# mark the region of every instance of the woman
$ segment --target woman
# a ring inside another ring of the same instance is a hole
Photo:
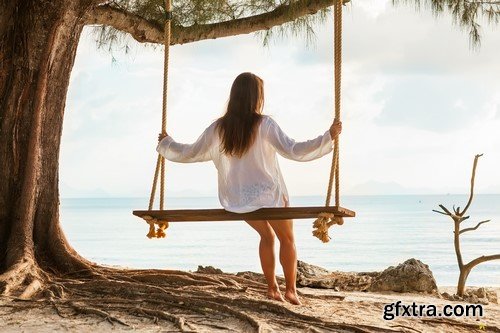
[[[319,158],[332,151],[332,138],[341,133],[341,122],[337,121],[322,135],[312,140],[301,142],[296,142],[285,134],[273,119],[262,114],[264,99],[263,80],[251,73],[242,73],[233,81],[226,113],[207,128],[194,144],[183,144],[175,142],[169,135],[160,135],[157,151],[169,161],[188,163],[212,160],[218,171],[218,189],[220,202],[227,211],[241,213],[253,211],[263,207],[282,207],[288,205],[289,197],[278,163],[276,152],[286,158],[298,161],[309,161]],[[275,276],[275,265],[274,242],[276,235],[280,243],[280,262],[283,268],[286,284],[285,299],[294,304],[301,304],[296,289],[297,254],[295,246],[292,220],[255,220],[246,222],[260,234],[259,252],[261,264],[268,286],[267,296],[273,300],[284,301]]]

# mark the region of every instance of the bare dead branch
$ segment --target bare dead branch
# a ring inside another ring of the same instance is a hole
[[[467,228],[460,230],[459,234],[461,234],[465,232],[476,230],[481,224],[486,223],[492,221],[490,220],[485,220],[480,222],[474,227]]]
[[[475,177],[478,160],[483,154],[477,154],[474,159],[472,172],[470,184],[470,194],[469,199],[465,207],[461,213],[458,214],[462,216],[463,216],[471,205],[474,194],[474,189]]]
[[[476,170],[478,161],[482,154],[476,154],[474,159],[470,184],[470,195],[467,203],[463,211],[460,211],[460,207],[455,208],[455,204],[453,207],[454,214],[441,204],[439,206],[443,211],[435,210],[432,211],[449,216],[453,219],[454,225],[454,245],[459,271],[459,277],[457,285],[457,295],[463,296],[465,289],[465,285],[469,274],[473,267],[483,262],[493,260],[500,260],[500,254],[498,254],[487,256],[482,256],[473,260],[466,264],[464,264],[461,252],[460,239],[460,235],[466,232],[475,230],[479,228],[479,226],[490,221],[491,220],[486,220],[479,222],[476,226],[467,228],[460,230],[460,224],[464,221],[470,218],[470,216],[464,216],[471,204],[474,196],[474,186]]]
[[[437,210],[431,210],[434,212],[444,215],[449,216],[450,214]]]
[[[452,214],[444,205],[440,204],[439,207],[448,215],[452,216]]]
[[[494,255],[482,256],[475,259],[471,261],[465,265],[469,270],[481,263],[488,261],[496,260],[500,260],[500,254],[496,254]]]

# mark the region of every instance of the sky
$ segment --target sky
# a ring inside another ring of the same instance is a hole
[[[500,193],[500,87],[498,55],[500,51],[500,27],[482,26],[482,44],[479,50],[470,49],[467,32],[454,25],[450,17],[443,15],[437,18],[425,11],[417,12],[411,7],[393,6],[389,0],[354,0],[344,11],[343,68],[341,157],[341,188],[343,194],[439,194],[467,192],[474,154],[485,153],[479,163],[476,181],[478,193]],[[162,48],[145,47],[130,40],[131,52],[98,50],[89,28],[82,35],[68,91],[60,159],[60,185],[62,197],[112,196],[117,197],[145,197],[149,195],[155,165],[157,136],[161,128],[161,100],[163,56]],[[314,27],[316,36],[312,44],[308,44],[304,35],[277,38],[268,46],[263,46],[262,37],[254,35],[237,36],[171,47],[168,110],[168,133],[179,142],[192,143],[210,123],[223,114],[232,81],[241,72],[252,71],[265,81],[265,113],[271,115],[288,135],[299,141],[314,138],[329,128],[333,117],[332,20]],[[217,192],[217,174],[211,162],[195,164],[179,164],[167,162],[167,196],[215,196]],[[325,157],[316,161],[301,163],[279,159],[290,195],[325,195],[331,158]]]

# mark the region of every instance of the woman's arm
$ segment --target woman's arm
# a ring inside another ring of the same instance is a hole
[[[208,161],[212,159],[210,152],[210,148],[213,142],[214,124],[213,124],[207,128],[193,144],[184,144],[176,142],[171,136],[167,136],[160,141],[156,149],[158,153],[168,160],[183,163],[188,163]]]
[[[321,157],[331,152],[333,148],[332,141],[331,131],[327,130],[324,134],[319,136],[314,139],[301,142],[297,142],[285,134],[274,120],[269,117],[269,125],[267,134],[267,138],[271,144],[282,157],[297,161],[310,161]]]

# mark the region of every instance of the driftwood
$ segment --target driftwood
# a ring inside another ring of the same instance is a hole
[[[473,227],[463,228],[461,230],[461,223],[470,218],[471,217],[466,214],[472,202],[474,195],[475,176],[478,160],[483,154],[477,154],[474,159],[471,179],[470,184],[470,193],[468,201],[463,210],[458,207],[453,206],[453,210],[451,211],[441,204],[439,206],[442,210],[432,210],[435,212],[452,217],[454,224],[454,246],[460,272],[457,288],[457,296],[463,296],[464,294],[466,281],[472,269],[479,264],[488,261],[500,259],[500,254],[489,255],[476,258],[465,264],[462,257],[460,246],[460,234],[478,229],[480,225],[490,222],[490,220],[485,220],[478,223]]]

